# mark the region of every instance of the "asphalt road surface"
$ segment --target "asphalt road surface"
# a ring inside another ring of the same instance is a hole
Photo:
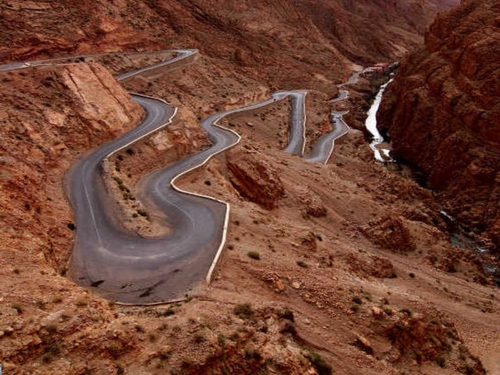
[[[305,140],[305,126],[306,116],[305,103],[306,91],[297,90],[295,91],[282,91],[275,94],[290,96],[291,100],[292,110],[289,128],[289,141],[287,146],[284,151],[291,154],[302,156],[304,152]]]
[[[349,126],[344,122],[343,117],[347,112],[347,111],[340,112],[336,111],[332,111],[332,119],[334,124],[334,128],[332,132],[327,133],[323,135],[313,144],[311,149],[306,159],[308,162],[315,163],[319,163],[326,164],[330,158],[334,148],[334,141],[344,135],[349,131]]]
[[[212,143],[210,147],[176,162],[143,178],[138,184],[139,192],[138,197],[147,208],[164,213],[172,230],[166,237],[151,239],[144,238],[124,229],[114,211],[114,198],[107,192],[103,178],[102,161],[114,153],[127,147],[170,123],[176,112],[176,108],[161,100],[132,94],[133,99],[145,109],[146,116],[138,127],[90,152],[70,168],[66,177],[68,195],[74,208],[77,226],[75,243],[70,263],[70,277],[82,286],[90,287],[101,296],[121,303],[140,304],[161,303],[182,297],[210,274],[224,244],[229,208],[227,204],[212,198],[194,195],[180,190],[173,183],[177,177],[204,164],[214,155],[223,151],[239,142],[240,137],[232,131],[218,126],[217,122],[223,117],[266,106],[290,96],[292,107],[288,145],[283,151],[303,157],[305,140],[305,104],[306,90],[274,92],[270,99],[241,108],[214,114],[201,122]],[[346,132],[340,112],[333,116],[337,126],[333,132],[325,135],[316,142],[307,160],[313,162],[323,162],[331,156],[334,140]],[[175,63],[188,63],[188,57],[195,55],[197,50],[177,50],[178,55],[173,59],[117,76],[119,81]],[[14,63],[0,67],[0,71],[27,68],[31,63]],[[45,64],[43,60],[35,64]]]
[[[69,194],[75,210],[77,225],[76,239],[71,261],[70,276],[81,285],[93,287],[97,293],[106,298],[124,303],[145,304],[172,300],[181,297],[205,278],[221,245],[228,206],[218,201],[177,191],[171,183],[176,176],[202,165],[208,158],[239,142],[239,136],[231,131],[217,126],[217,121],[225,116],[266,106],[296,92],[280,92],[272,95],[271,99],[245,107],[216,114],[202,121],[202,126],[212,142],[211,147],[172,164],[144,178],[138,184],[142,188],[139,198],[148,207],[163,211],[168,218],[172,231],[167,237],[155,239],[147,239],[139,237],[122,229],[110,206],[110,198],[105,189],[100,165],[104,158],[163,126],[174,115],[174,108],[161,101],[134,95],[134,100],[145,108],[147,116],[137,128],[95,150],[72,167],[68,175]],[[303,121],[300,115],[295,116],[297,125]],[[303,133],[295,132],[302,137]]]

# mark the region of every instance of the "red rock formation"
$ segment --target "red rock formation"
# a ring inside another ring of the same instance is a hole
[[[500,244],[500,99],[500,3],[496,0],[472,0],[462,2],[461,6],[446,14],[439,15],[426,36],[425,46],[409,56],[402,64],[395,81],[390,87],[383,101],[379,116],[381,126],[390,135],[396,155],[426,172],[428,186],[435,190],[448,211],[462,222],[480,232],[486,232],[492,236],[496,245]]]
[[[350,254],[348,257],[348,263],[352,271],[359,275],[364,276],[372,276],[378,278],[393,278],[397,277],[394,267],[390,260],[382,258],[376,256],[372,256],[368,261],[361,259],[354,254]]]
[[[26,70],[0,73],[0,101],[3,107],[0,111],[0,126],[2,130],[2,143],[0,147],[2,171],[2,180],[0,186],[0,204],[2,211],[1,217],[3,228],[11,228],[3,240],[4,245],[23,253],[40,251],[54,268],[64,265],[71,250],[70,244],[74,228],[72,213],[63,192],[62,177],[71,164],[80,154],[105,141],[116,137],[137,124],[143,114],[142,108],[133,102],[123,87],[119,85],[109,72],[99,64],[74,64],[49,68],[35,68]]]
[[[243,1],[219,0],[131,1],[95,2],[87,0],[43,1],[5,0],[0,9],[2,24],[2,37],[0,41],[0,60],[5,62],[72,54],[130,50],[152,50],[166,48],[199,48],[204,56],[235,60],[245,67],[257,67],[260,74],[267,72],[272,84],[276,84],[275,74],[285,78],[287,82],[298,84],[295,71],[301,70],[303,76],[310,68],[324,75],[333,70],[347,76],[344,56],[364,62],[395,59],[421,40],[421,35],[439,9],[426,0],[382,1],[298,0],[249,0]],[[300,82],[303,86],[315,76],[312,72]]]
[[[261,157],[255,155],[256,151],[245,151],[244,153],[236,152],[231,153],[231,158],[227,160],[227,165],[230,172],[229,177],[230,181],[242,196],[253,202],[254,202],[267,209],[272,209],[276,207],[280,198],[284,195],[284,188],[280,178],[276,170],[267,163],[263,161]]]
[[[427,361],[434,361],[441,367],[446,367],[448,363],[454,366],[458,373],[480,375],[487,373],[481,363],[472,355],[462,343],[457,331],[453,323],[441,321],[439,318],[430,319],[426,316],[414,315],[408,310],[403,310],[404,314],[398,317],[391,327],[387,329],[386,333],[392,344],[394,349],[389,358],[398,361],[405,357],[413,357],[419,363]]]
[[[401,253],[407,253],[415,250],[415,245],[405,220],[403,217],[395,217],[391,215],[387,215],[381,219],[371,222],[367,225],[361,228],[362,231],[365,236],[373,241],[376,245]]]

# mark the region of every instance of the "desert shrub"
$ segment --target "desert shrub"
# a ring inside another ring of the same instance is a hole
[[[246,303],[244,304],[239,304],[235,306],[233,310],[234,314],[243,319],[249,319],[253,318],[255,314],[250,304]]]
[[[436,363],[442,368],[446,367],[446,360],[442,357],[437,357],[436,359]]]
[[[331,365],[322,358],[321,355],[315,352],[311,352],[306,355],[306,357],[311,363],[316,370],[318,374],[319,375],[331,375],[332,373],[332,369]]]
[[[300,260],[296,262],[298,266],[302,267],[303,268],[308,268],[308,264],[301,260]]]
[[[195,333],[193,337],[194,342],[198,344],[202,343],[206,341],[206,339],[205,334],[197,332],[199,333]]]
[[[61,353],[61,345],[60,343],[56,341],[57,342],[51,342],[46,345],[44,349],[44,352],[41,359],[45,363],[49,363],[53,361],[54,357]]]
[[[293,322],[295,321],[294,317],[294,313],[290,309],[286,308],[279,312],[278,313],[278,317],[281,318],[289,320]]]
[[[255,251],[251,251],[247,253],[247,256],[251,258],[252,259],[256,260],[260,260],[260,253]]]
[[[359,305],[361,305],[363,303],[361,298],[358,296],[354,296],[352,299],[353,302]]]
[[[245,358],[248,360],[258,360],[262,359],[262,356],[259,351],[255,350],[247,350],[249,349],[245,350]]]

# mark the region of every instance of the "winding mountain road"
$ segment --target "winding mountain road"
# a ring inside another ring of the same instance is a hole
[[[350,128],[343,119],[343,116],[349,112],[347,111],[337,111],[333,110],[331,114],[333,125],[333,130],[330,132],[323,135],[313,144],[309,153],[305,159],[311,163],[318,163],[327,164],[333,152],[336,140],[348,133]],[[357,83],[361,74],[369,71],[373,68],[365,68],[364,70],[355,73],[350,76],[347,82],[337,85],[339,89],[337,97],[331,100],[330,103],[336,103],[345,100],[349,97],[349,91],[341,88],[351,84]]]
[[[131,78],[140,74],[160,68],[166,66],[174,66],[175,63],[182,61],[186,64],[186,60],[188,57],[197,55],[198,50],[194,49],[187,49],[183,50],[177,50],[171,51],[177,53],[177,56],[172,59],[167,60],[148,66],[135,70],[117,75],[116,78],[119,81],[123,81],[129,78]]]
[[[184,295],[204,279],[209,281],[225,242],[229,213],[229,205],[223,201],[183,191],[175,185],[176,179],[205,164],[215,155],[237,144],[241,139],[238,134],[217,124],[223,117],[263,107],[290,96],[292,107],[288,145],[283,151],[300,156],[304,155],[306,114],[305,107],[306,90],[274,92],[270,99],[244,107],[215,114],[203,120],[201,124],[212,144],[209,148],[180,160],[143,178],[138,184],[140,189],[139,198],[146,207],[161,211],[167,215],[172,230],[166,237],[150,239],[140,237],[124,229],[113,211],[112,199],[106,190],[102,174],[102,160],[171,123],[177,109],[163,100],[132,94],[132,98],[145,109],[146,116],[138,127],[94,150],[72,166],[66,176],[68,195],[75,211],[77,226],[75,243],[70,263],[70,277],[80,285],[89,287],[105,298],[122,303],[147,305],[174,300]],[[323,136],[316,142],[307,158],[309,162],[327,162],[332,152],[334,140],[346,133],[349,129],[342,119],[342,112],[332,112],[335,130]],[[177,50],[177,56],[172,59],[116,76],[121,81],[168,65],[172,68],[186,65],[197,54],[197,50]],[[32,63],[16,63],[0,66],[0,71],[27,68]],[[345,99],[349,93],[342,89],[337,100]],[[47,64],[43,61],[36,61],[38,65]]]
[[[163,101],[134,95],[134,100],[146,109],[147,116],[138,127],[121,137],[100,147],[76,164],[69,173],[70,197],[75,210],[78,227],[69,275],[81,285],[94,287],[103,297],[123,303],[146,304],[173,300],[183,295],[200,281],[210,277],[223,245],[227,228],[229,206],[221,201],[184,192],[175,186],[176,179],[207,162],[211,157],[238,143],[240,136],[230,130],[219,127],[216,123],[225,116],[266,106],[289,96],[301,98],[301,92],[277,92],[269,99],[249,106],[215,114],[202,121],[202,126],[209,136],[212,146],[196,154],[189,156],[145,177],[139,184],[142,188],[140,198],[145,205],[167,213],[172,232],[164,238],[144,239],[123,230],[111,212],[100,169],[100,162],[109,155],[167,124],[175,114],[175,109]],[[294,132],[291,139],[299,150],[303,147],[300,139],[304,133]],[[294,128],[301,129],[303,121],[300,115],[292,116]]]
[[[281,93],[291,97],[292,112],[290,121],[289,132],[289,139],[288,146],[282,151],[292,154],[303,156],[305,144],[305,127],[306,119],[305,98],[307,94],[307,91],[298,90],[294,91],[279,92],[274,94],[275,95]]]
[[[326,164],[330,158],[334,148],[334,144],[335,140],[341,137],[346,134],[350,129],[348,125],[344,122],[343,117],[348,111],[332,111],[332,118],[334,125],[334,130],[321,136],[314,144],[311,149],[306,159],[309,163],[319,163]]]

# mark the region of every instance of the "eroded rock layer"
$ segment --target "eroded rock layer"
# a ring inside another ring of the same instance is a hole
[[[0,149],[2,171],[0,189],[0,204],[5,210],[0,217],[5,229],[4,246],[21,251],[38,248],[48,262],[55,267],[65,263],[70,252],[69,246],[74,228],[72,213],[63,193],[63,175],[79,155],[105,141],[115,138],[128,130],[140,120],[143,114],[142,108],[133,101],[125,90],[102,65],[94,64],[73,64],[54,67],[44,67],[1,73],[0,100],[2,107],[0,111],[0,125],[2,129],[2,143]]]

